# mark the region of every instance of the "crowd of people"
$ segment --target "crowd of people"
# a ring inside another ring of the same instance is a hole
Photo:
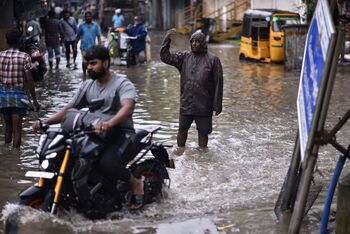
[[[64,51],[66,60],[66,67],[70,68],[73,64],[73,68],[77,68],[76,60],[77,56],[77,44],[81,38],[81,46],[82,53],[92,46],[96,44],[96,37],[100,37],[101,34],[99,25],[92,20],[94,15],[93,11],[90,11],[91,7],[86,7],[80,10],[79,15],[77,9],[71,10],[68,6],[68,4],[64,4],[63,8],[59,5],[52,5],[48,12],[47,16],[39,19],[40,20],[32,19],[28,20],[23,28],[27,29],[31,26],[35,29],[30,31],[26,30],[26,36],[34,36],[37,43],[43,45],[41,48],[45,48],[47,50],[48,58],[48,64],[51,71],[55,64],[55,69],[59,69],[61,57],[61,52]],[[87,26],[89,26],[92,25],[93,29],[91,30],[86,30]],[[84,78],[85,76],[85,69],[84,71]],[[82,67],[85,68],[86,64]]]
[[[74,69],[78,68],[76,62],[78,51],[77,45],[80,41],[80,49],[83,58],[87,50],[96,44],[101,44],[101,28],[96,19],[96,9],[90,6],[81,9],[78,14],[78,10],[71,10],[66,3],[63,7],[53,5],[48,12],[47,16],[39,19],[31,19],[27,21],[24,27],[25,29],[32,27],[31,31],[25,30],[27,36],[33,36],[37,42],[41,45],[41,49],[46,50],[48,57],[48,64],[51,71],[54,67],[59,70],[61,58],[61,52],[65,53],[66,63],[67,68],[73,67]],[[111,19],[112,29],[122,28],[121,32],[126,33],[129,37],[137,38],[130,41],[132,48],[131,52],[133,60],[136,64],[145,62],[150,60],[150,53],[146,54],[146,42],[150,44],[150,39],[148,35],[147,29],[144,24],[142,19],[138,16],[133,17],[134,23],[126,25],[125,19],[121,9],[118,8]],[[86,61],[83,60],[82,67],[84,80],[86,77]]]

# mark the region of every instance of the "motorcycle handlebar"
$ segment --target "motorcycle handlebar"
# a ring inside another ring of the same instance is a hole
[[[28,36],[24,36],[22,39],[24,43],[25,43],[31,40],[37,36],[41,35],[39,34],[41,33],[36,33],[38,34]]]
[[[137,39],[137,37],[127,36],[120,36],[124,39],[128,39],[133,40]]]

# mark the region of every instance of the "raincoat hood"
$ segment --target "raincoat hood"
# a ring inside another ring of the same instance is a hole
[[[200,47],[198,51],[193,51],[192,46],[191,47],[192,52],[199,53],[206,53],[208,48],[207,47],[206,36],[202,32],[198,31],[194,33],[193,33],[190,38],[190,43],[193,39],[197,39],[196,40],[200,41]]]

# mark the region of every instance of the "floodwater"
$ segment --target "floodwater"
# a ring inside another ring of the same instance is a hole
[[[19,151],[1,143],[0,154],[0,197],[1,217],[0,230],[4,231],[4,221],[9,213],[20,210],[18,221],[20,225],[19,233],[160,233],[164,234],[193,233],[213,234],[218,233],[286,233],[289,225],[276,220],[273,209],[289,165],[293,149],[297,126],[296,100],[299,81],[299,71],[287,72],[282,65],[245,62],[238,62],[238,45],[209,44],[209,50],[220,57],[224,71],[224,88],[223,113],[213,119],[213,132],[210,136],[208,150],[197,149],[197,136],[195,125],[191,128],[185,152],[179,156],[175,155],[176,147],[170,150],[170,156],[175,159],[176,169],[170,169],[171,186],[165,193],[165,198],[159,203],[147,205],[141,213],[118,212],[106,220],[90,221],[76,213],[64,218],[54,217],[46,213],[28,208],[22,208],[16,205],[17,194],[23,189],[31,185],[34,181],[24,177],[25,171],[36,167],[37,163],[33,153],[38,141],[38,136],[31,133],[30,124],[37,116],[31,114],[25,120],[23,132],[23,145]],[[152,42],[152,60],[151,64],[128,68],[121,66],[112,66],[112,71],[124,74],[136,85],[139,97],[134,117],[136,127],[155,123],[163,127],[156,136],[156,140],[176,145],[178,121],[179,97],[179,75],[176,69],[162,63],[158,54],[161,37],[159,32],[151,32]],[[38,96],[43,108],[38,117],[44,118],[53,114],[69,100],[81,82],[82,70],[71,71],[65,68],[65,62],[63,58],[61,68],[48,74],[44,82],[38,84]],[[348,66],[341,65],[338,72],[327,123],[329,129],[348,110],[350,81],[346,75],[349,71]],[[304,220],[301,233],[318,233],[324,194],[324,191]],[[323,180],[327,181],[335,165],[338,153],[330,147],[321,147],[318,167],[325,176]],[[173,41],[172,51],[188,49],[188,37],[176,35]],[[349,138],[349,129],[345,128],[338,136],[338,140],[346,145]],[[4,142],[2,134],[0,140]]]

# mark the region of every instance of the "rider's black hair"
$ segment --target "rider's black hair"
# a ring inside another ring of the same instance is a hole
[[[103,46],[99,45],[94,45],[96,46],[91,47],[86,53],[84,57],[87,61],[95,59],[99,59],[103,61],[108,60],[108,69],[110,66],[110,57],[108,49]]]
[[[20,40],[22,35],[20,31],[16,28],[11,28],[13,29],[9,29],[6,34],[6,40],[8,45],[15,45],[20,43]]]

